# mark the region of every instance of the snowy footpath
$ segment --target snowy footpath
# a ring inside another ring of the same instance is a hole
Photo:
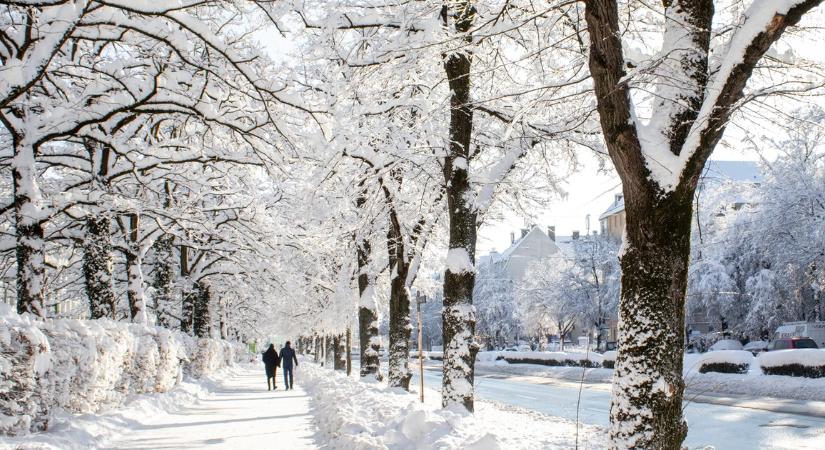
[[[88,449],[92,448],[131,449],[175,449],[182,448],[241,449],[247,450],[268,448],[313,449],[318,447],[309,396],[299,386],[301,366],[296,374],[295,390],[283,391],[282,377],[277,391],[267,392],[263,368],[244,366],[226,370],[210,380],[196,383],[185,382],[167,394],[137,396],[123,408],[98,414],[72,416],[68,414],[56,417],[49,431],[20,438],[0,438],[0,448],[29,449]]]

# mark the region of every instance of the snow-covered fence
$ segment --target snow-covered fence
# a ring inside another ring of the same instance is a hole
[[[602,355],[595,353],[573,352],[501,352],[496,358],[496,360],[503,360],[511,364],[533,364],[551,366],[562,366],[585,367],[593,368],[602,366],[603,359]]]
[[[750,352],[741,350],[719,350],[702,354],[697,361],[698,371],[701,373],[715,372],[720,373],[731,373],[742,374],[747,373],[754,360],[753,356]]]
[[[12,312],[8,305],[0,304],[0,420],[0,434],[16,435],[47,428],[50,409],[57,408],[78,413],[87,413],[122,404],[129,395],[154,392],[166,392],[180,382],[183,372],[198,378],[243,359],[245,351],[241,344],[212,339],[194,339],[187,335],[162,328],[103,320],[86,321],[67,319],[39,321]]]
[[[763,371],[766,375],[784,375],[800,377],[816,378],[825,377],[825,349],[796,349],[792,350],[787,350],[773,351],[760,353],[758,359]]]

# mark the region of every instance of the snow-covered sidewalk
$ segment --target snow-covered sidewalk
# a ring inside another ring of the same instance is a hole
[[[310,399],[298,383],[293,391],[283,391],[282,378],[279,378],[279,390],[267,392],[263,368],[252,365],[225,369],[215,376],[199,380],[185,381],[166,394],[147,394],[135,396],[123,407],[95,414],[80,415],[56,412],[48,431],[21,437],[0,437],[0,449],[51,449],[72,450],[105,448],[110,449],[177,449],[182,448],[241,449],[249,450],[271,448],[314,449],[319,447]],[[296,382],[301,382],[300,366],[296,376]]]
[[[266,448],[313,449],[318,447],[315,442],[313,418],[310,411],[310,398],[297,383],[294,390],[284,391],[279,371],[279,389],[270,392],[266,390],[264,368],[243,368],[235,371],[234,376],[226,378],[211,388],[209,394],[195,403],[174,413],[144,418],[135,423],[132,431],[107,443],[106,448],[123,449],[192,448],[208,447],[214,449],[262,449]]]

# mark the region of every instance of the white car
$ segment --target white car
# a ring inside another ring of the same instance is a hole
[[[713,344],[709,349],[709,351],[730,350],[743,350],[743,346],[740,341],[732,339],[722,339]]]
[[[756,341],[752,341],[746,344],[743,349],[750,352],[755,356],[759,353],[766,351],[767,347],[769,343],[768,341],[763,341],[760,340]]]

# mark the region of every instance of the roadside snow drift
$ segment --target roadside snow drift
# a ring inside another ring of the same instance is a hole
[[[494,403],[475,400],[476,412],[471,415],[460,409],[441,409],[439,392],[426,390],[427,403],[421,404],[417,395],[396,388],[392,389],[380,383],[366,383],[307,363],[302,365],[302,384],[313,398],[318,428],[329,448],[353,450],[391,449],[395,450],[460,449],[478,450],[517,449],[568,449],[576,446],[576,424],[571,421]],[[606,430],[588,425],[578,425],[579,448],[604,448],[607,444]]]

